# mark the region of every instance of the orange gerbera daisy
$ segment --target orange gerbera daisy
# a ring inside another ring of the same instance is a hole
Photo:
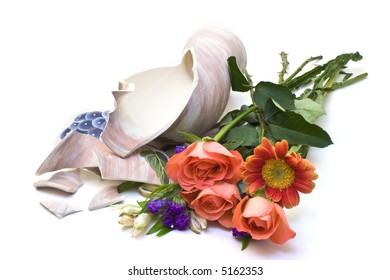
[[[273,147],[269,140],[264,137],[261,144],[255,148],[253,156],[248,156],[243,166],[242,179],[247,185],[246,192],[250,195],[254,195],[257,190],[264,186],[265,194],[268,198],[277,203],[282,207],[291,208],[299,204],[300,197],[298,192],[305,193],[310,193],[315,186],[313,181],[319,177],[315,172],[315,167],[306,159],[302,158],[299,154],[295,153],[288,154],[289,146],[286,140],[279,141]]]

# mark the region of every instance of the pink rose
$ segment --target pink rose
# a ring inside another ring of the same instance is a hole
[[[236,206],[233,217],[233,226],[239,231],[249,233],[252,237],[254,239],[258,240],[269,239],[275,243],[282,244],[295,237],[296,233],[291,229],[288,223],[287,218],[282,208],[278,204],[273,203],[262,197],[256,197],[250,198],[247,196]]]
[[[236,151],[230,151],[217,142],[196,142],[191,144],[188,148],[181,152],[172,156],[166,164],[166,170],[168,175],[173,181],[178,182],[183,189],[187,191],[191,191],[195,189],[199,190],[203,190],[222,181],[234,184],[240,180],[240,169],[243,162],[242,156]]]
[[[200,216],[210,221],[218,221],[223,227],[230,228],[234,225],[232,224],[233,210],[240,200],[240,195],[237,185],[224,182],[219,182],[214,185],[201,191],[197,190],[190,192],[182,192],[181,194],[183,198],[192,209]]]

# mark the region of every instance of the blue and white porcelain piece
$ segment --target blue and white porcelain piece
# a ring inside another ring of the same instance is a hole
[[[90,112],[85,112],[81,114],[74,118],[73,122],[61,133],[60,138],[61,140],[65,138],[71,131],[73,131],[84,134],[88,134],[95,137],[95,138],[99,139],[106,126],[108,119],[109,111],[92,111]]]

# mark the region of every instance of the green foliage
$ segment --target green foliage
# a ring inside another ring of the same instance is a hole
[[[252,104],[248,106],[242,106],[240,110],[234,110],[230,112],[221,120],[219,133],[213,139],[220,139],[228,147],[234,147],[241,152],[245,158],[260,142],[264,135],[273,142],[284,139],[288,141],[290,145],[296,145],[296,151],[300,152],[303,157],[307,155],[309,147],[325,147],[333,143],[326,131],[314,123],[319,117],[325,114],[324,104],[325,98],[329,92],[356,82],[366,77],[367,73],[362,74],[355,77],[345,71],[349,61],[361,61],[362,57],[359,52],[342,54],[327,62],[301,74],[300,73],[309,62],[321,60],[322,56],[311,57],[303,62],[290,76],[285,79],[285,75],[289,64],[286,52],[281,52],[282,69],[279,75],[279,84],[261,81],[253,88],[252,83],[247,74],[240,71],[233,56],[228,59],[228,64],[230,68],[232,89],[236,91],[250,91],[252,99]],[[234,121],[245,113],[245,109],[252,111],[239,121]],[[301,93],[298,97],[295,92],[299,89]],[[220,137],[222,132],[225,137]],[[254,106],[258,106],[254,111]]]
[[[320,117],[320,116],[325,115],[325,110],[323,104],[317,102],[309,98],[305,98],[301,99],[296,99],[295,102],[295,112],[303,116],[307,121],[311,123]]]
[[[126,181],[122,183],[117,186],[118,192],[121,193],[130,189],[133,189],[138,187],[143,183],[130,181]]]
[[[285,139],[291,145],[307,145],[317,147],[325,147],[333,143],[332,142],[329,135],[320,127],[307,121],[300,115],[291,111],[283,111],[276,107],[271,100],[268,100],[265,109],[265,119],[267,122],[271,133],[277,140]]]
[[[158,186],[156,189],[154,189],[150,195],[150,197],[154,197],[156,199],[173,198],[173,197],[178,195],[178,194],[181,190],[181,188],[178,183],[174,183],[170,184],[166,184]]]
[[[198,142],[202,141],[202,139],[198,136],[187,132],[179,131],[175,131],[182,136],[188,141],[191,143]]]
[[[157,220],[157,222],[148,230],[146,234],[148,235],[153,234],[158,232],[162,229],[166,227],[165,226],[162,220]]]
[[[250,236],[246,236],[242,238],[241,241],[241,250],[245,250],[248,247],[251,240],[251,237]]]
[[[240,92],[246,92],[250,90],[251,88],[250,82],[248,80],[244,75],[239,68],[237,64],[236,59],[234,56],[232,56],[228,58],[228,63],[230,72],[231,80],[232,90]]]
[[[156,236],[160,237],[172,231],[174,229],[168,228],[164,225],[164,224],[162,220],[157,220],[157,222],[150,228],[146,234],[148,235],[156,233]]]
[[[231,143],[239,143],[243,146],[257,146],[259,143],[259,136],[260,138],[259,132],[257,127],[250,124],[244,124],[246,125],[235,127],[233,128],[228,131],[224,138],[224,141],[231,141]],[[237,141],[238,139],[242,140],[238,142]]]
[[[227,61],[229,68],[232,90],[240,92],[249,92],[251,99],[251,104],[244,104],[238,109],[228,112],[215,127],[216,135],[200,137],[191,133],[179,131],[178,132],[184,139],[191,143],[202,141],[215,141],[221,143],[229,150],[236,150],[245,158],[253,154],[253,150],[261,143],[262,137],[266,137],[272,142],[284,139],[290,144],[290,152],[300,153],[305,158],[310,147],[318,147],[322,148],[332,144],[331,138],[326,131],[314,123],[319,117],[325,114],[324,103],[327,95],[335,90],[359,81],[366,77],[367,73],[354,76],[346,71],[347,64],[351,61],[358,61],[363,58],[358,52],[342,54],[323,64],[317,65],[310,70],[300,74],[308,63],[322,59],[322,56],[311,57],[306,60],[294,71],[287,77],[289,63],[286,52],[281,52],[282,68],[279,74],[278,83],[261,81],[254,86],[250,77],[246,71],[242,72],[238,65],[235,57],[229,57]],[[176,203],[186,204],[180,194],[182,189],[178,183],[169,184],[169,179],[165,170],[166,163],[168,159],[164,152],[156,151],[143,151],[141,154],[160,178],[161,185],[155,188],[145,200],[137,203],[142,207],[142,212],[148,212],[147,206],[151,199],[170,199]],[[163,224],[161,213],[154,216],[156,221],[147,233],[162,236],[172,231]],[[137,182],[124,182],[118,186],[118,191],[121,192],[141,185]],[[241,239],[243,251],[248,246],[251,239],[250,236]],[[260,188],[255,195],[265,197],[264,189]],[[172,143],[171,147],[177,143]]]
[[[166,163],[169,159],[161,152],[157,151],[153,151],[147,150],[149,151],[142,151],[141,154],[149,164],[151,167],[156,173],[160,180],[161,184],[165,184],[168,183],[169,179],[166,172],[165,167]]]
[[[261,107],[261,108],[265,108],[266,102],[270,98],[285,110],[291,110],[295,109],[294,100],[295,96],[287,87],[269,82],[260,82],[256,85],[253,98],[255,103]]]

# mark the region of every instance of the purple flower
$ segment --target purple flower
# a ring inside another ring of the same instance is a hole
[[[167,228],[172,228],[172,230],[175,226],[175,217],[171,215],[168,215],[164,216],[162,220],[164,224]]]
[[[246,196],[247,196],[247,193],[246,192],[242,192],[244,193],[240,193],[242,194],[240,195],[242,199]]]
[[[168,201],[166,208],[167,212],[168,212],[173,215],[178,215],[184,213],[185,209],[185,206],[181,204],[175,203],[171,201]]]
[[[177,145],[175,148],[175,152],[176,154],[181,152],[185,150],[188,146],[186,145]]]
[[[239,239],[250,236],[251,235],[245,232],[241,232],[236,229],[237,228],[232,228],[232,234],[234,237]]]
[[[147,207],[149,211],[153,214],[154,214],[158,213],[161,209],[163,207],[166,205],[166,201],[162,199],[159,199],[155,200],[154,198],[148,202]]]
[[[188,228],[190,224],[190,216],[185,213],[183,213],[176,216],[175,227],[176,228],[179,230],[184,230]]]
[[[148,202],[147,207],[149,211],[153,214],[157,214],[157,213],[161,214],[161,219],[164,225],[168,228],[174,229],[183,230],[189,227],[190,221],[190,217],[187,212],[185,205],[173,202],[171,199],[166,200],[166,199],[153,199]]]

